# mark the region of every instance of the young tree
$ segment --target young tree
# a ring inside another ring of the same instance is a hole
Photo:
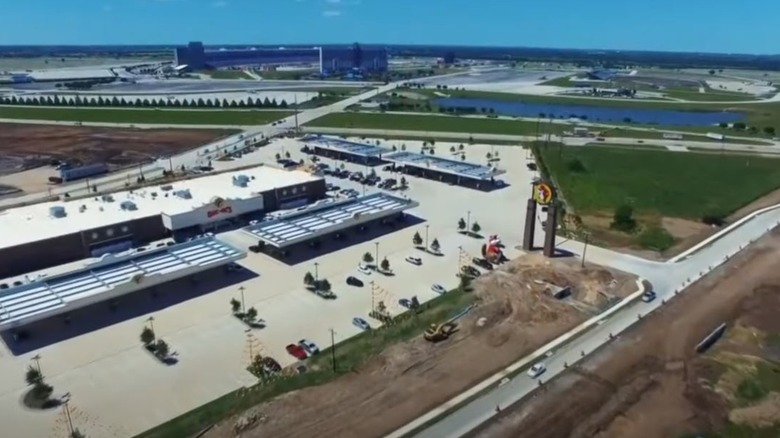
[[[390,264],[389,260],[385,257],[382,261],[380,265],[381,269],[384,271],[389,271],[390,269]]]
[[[456,151],[456,150],[455,146],[451,146],[450,148],[450,152],[454,154]]]
[[[254,322],[257,318],[258,314],[257,310],[253,307],[250,307],[246,312],[245,319],[250,322]]]
[[[774,127],[770,126],[767,126],[763,128],[765,134],[769,136],[774,136],[776,131]]]
[[[39,370],[31,365],[29,365],[25,374],[25,379],[27,384],[31,386],[43,382],[43,377]]]
[[[164,340],[161,339],[157,341],[156,345],[155,354],[160,357],[164,358],[168,357],[170,351],[170,347],[169,346]]]
[[[363,256],[362,260],[363,260],[364,263],[369,264],[373,263],[374,261],[374,259],[370,252],[366,252]]]
[[[636,227],[636,222],[633,216],[633,208],[628,205],[621,205],[615,209],[612,222],[609,227],[624,232],[632,232]]]
[[[230,301],[231,309],[233,314],[234,313],[235,314],[239,312],[241,308],[241,303],[237,299],[233,298]]]
[[[312,272],[307,272],[304,277],[303,281],[306,286],[310,286],[314,284],[315,280],[314,276],[310,273]]]
[[[465,230],[467,225],[466,224],[465,220],[461,217],[458,221],[457,227],[458,229],[458,231],[463,231]]]
[[[408,188],[407,187],[407,183],[408,185],[406,178],[402,176],[400,180],[400,185],[402,189]]]
[[[472,224],[471,229],[472,233],[477,234],[481,231],[481,227],[476,221]]]
[[[422,245],[423,241],[423,240],[419,232],[415,232],[414,236],[413,237],[413,244],[414,246],[418,246]]]
[[[289,151],[286,151],[285,154],[285,158],[290,159],[291,157],[291,155]]]
[[[155,335],[151,328],[147,327],[144,327],[140,336],[141,343],[145,346],[147,346],[151,344],[155,341]]]
[[[437,238],[434,238],[430,246],[431,249],[436,252],[439,252],[440,248],[440,246],[439,242]]]
[[[275,155],[275,159],[278,161],[281,160],[281,156],[282,157],[280,153],[276,153]]]

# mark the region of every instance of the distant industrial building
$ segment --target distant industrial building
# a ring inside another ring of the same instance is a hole
[[[7,230],[0,238],[0,278],[6,278],[90,257],[99,257],[104,254],[121,252],[131,248],[168,237],[180,241],[205,232],[243,225],[272,211],[296,208],[323,198],[326,190],[324,179],[302,171],[291,171],[263,166],[238,172],[224,173],[195,179],[100,196],[36,204],[3,211],[0,215],[0,229]]]
[[[176,66],[186,66],[195,71],[199,70],[238,67],[272,67],[295,64],[309,64],[318,65],[322,74],[342,73],[354,71],[367,72],[383,72],[388,70],[388,51],[383,48],[367,48],[356,44],[349,46],[336,46],[301,48],[258,48],[207,50],[201,42],[190,42],[187,46],[176,48],[174,52]]]

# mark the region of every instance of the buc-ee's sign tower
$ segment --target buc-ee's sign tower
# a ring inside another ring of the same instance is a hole
[[[532,251],[534,241],[537,216],[537,205],[548,206],[547,215],[547,220],[545,226],[545,237],[543,250],[543,254],[547,257],[553,257],[555,253],[555,233],[557,229],[558,211],[558,204],[555,191],[553,187],[550,183],[540,181],[532,184],[532,193],[527,202],[527,207],[522,248],[526,251]]]

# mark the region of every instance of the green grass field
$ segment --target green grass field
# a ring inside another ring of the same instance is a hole
[[[159,110],[137,109],[102,109],[23,107],[4,106],[0,108],[0,118],[13,119],[88,122],[151,124],[230,125],[263,125],[292,115],[293,111],[273,111],[193,110]]]
[[[202,72],[214,79],[253,79],[248,75],[240,70],[214,70]]]
[[[408,340],[420,335],[431,323],[439,323],[473,303],[475,295],[458,291],[452,291],[423,305],[423,312],[417,315],[408,314],[396,319],[395,323],[382,329],[370,330],[336,345],[336,372],[332,371],[331,348],[324,349],[317,355],[306,361],[309,371],[301,375],[278,379],[243,390],[230,393],[139,435],[135,438],[178,438],[192,436],[211,425],[254,406],[270,400],[285,393],[327,383],[342,375],[356,372],[364,364],[391,345]]]
[[[594,214],[606,212],[610,214],[619,205],[632,205],[638,214],[649,214],[698,220],[707,215],[727,215],[775,189],[780,188],[780,159],[739,155],[720,155],[599,147],[562,148],[550,147],[541,151],[544,163],[561,189],[567,202],[580,215]],[[579,160],[586,169],[581,172],[570,171],[573,160]]]

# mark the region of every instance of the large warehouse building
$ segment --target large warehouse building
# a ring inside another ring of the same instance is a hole
[[[260,48],[207,50],[201,42],[190,42],[187,46],[176,48],[174,52],[176,66],[187,66],[193,70],[216,69],[221,68],[262,66],[267,67],[296,64],[307,64],[318,65],[321,73],[326,74],[352,71],[357,70],[364,72],[382,72],[388,70],[388,53],[386,49],[375,47],[363,47],[357,44],[349,46],[334,46],[303,48]]]
[[[324,179],[302,171],[291,171],[261,166],[255,168],[220,174],[158,186],[94,197],[36,204],[0,212],[0,228],[4,231],[0,238],[0,278],[6,278],[90,257],[119,252],[150,242],[168,237],[181,241],[204,232],[242,225],[271,211],[296,208],[323,198],[326,191]]]

